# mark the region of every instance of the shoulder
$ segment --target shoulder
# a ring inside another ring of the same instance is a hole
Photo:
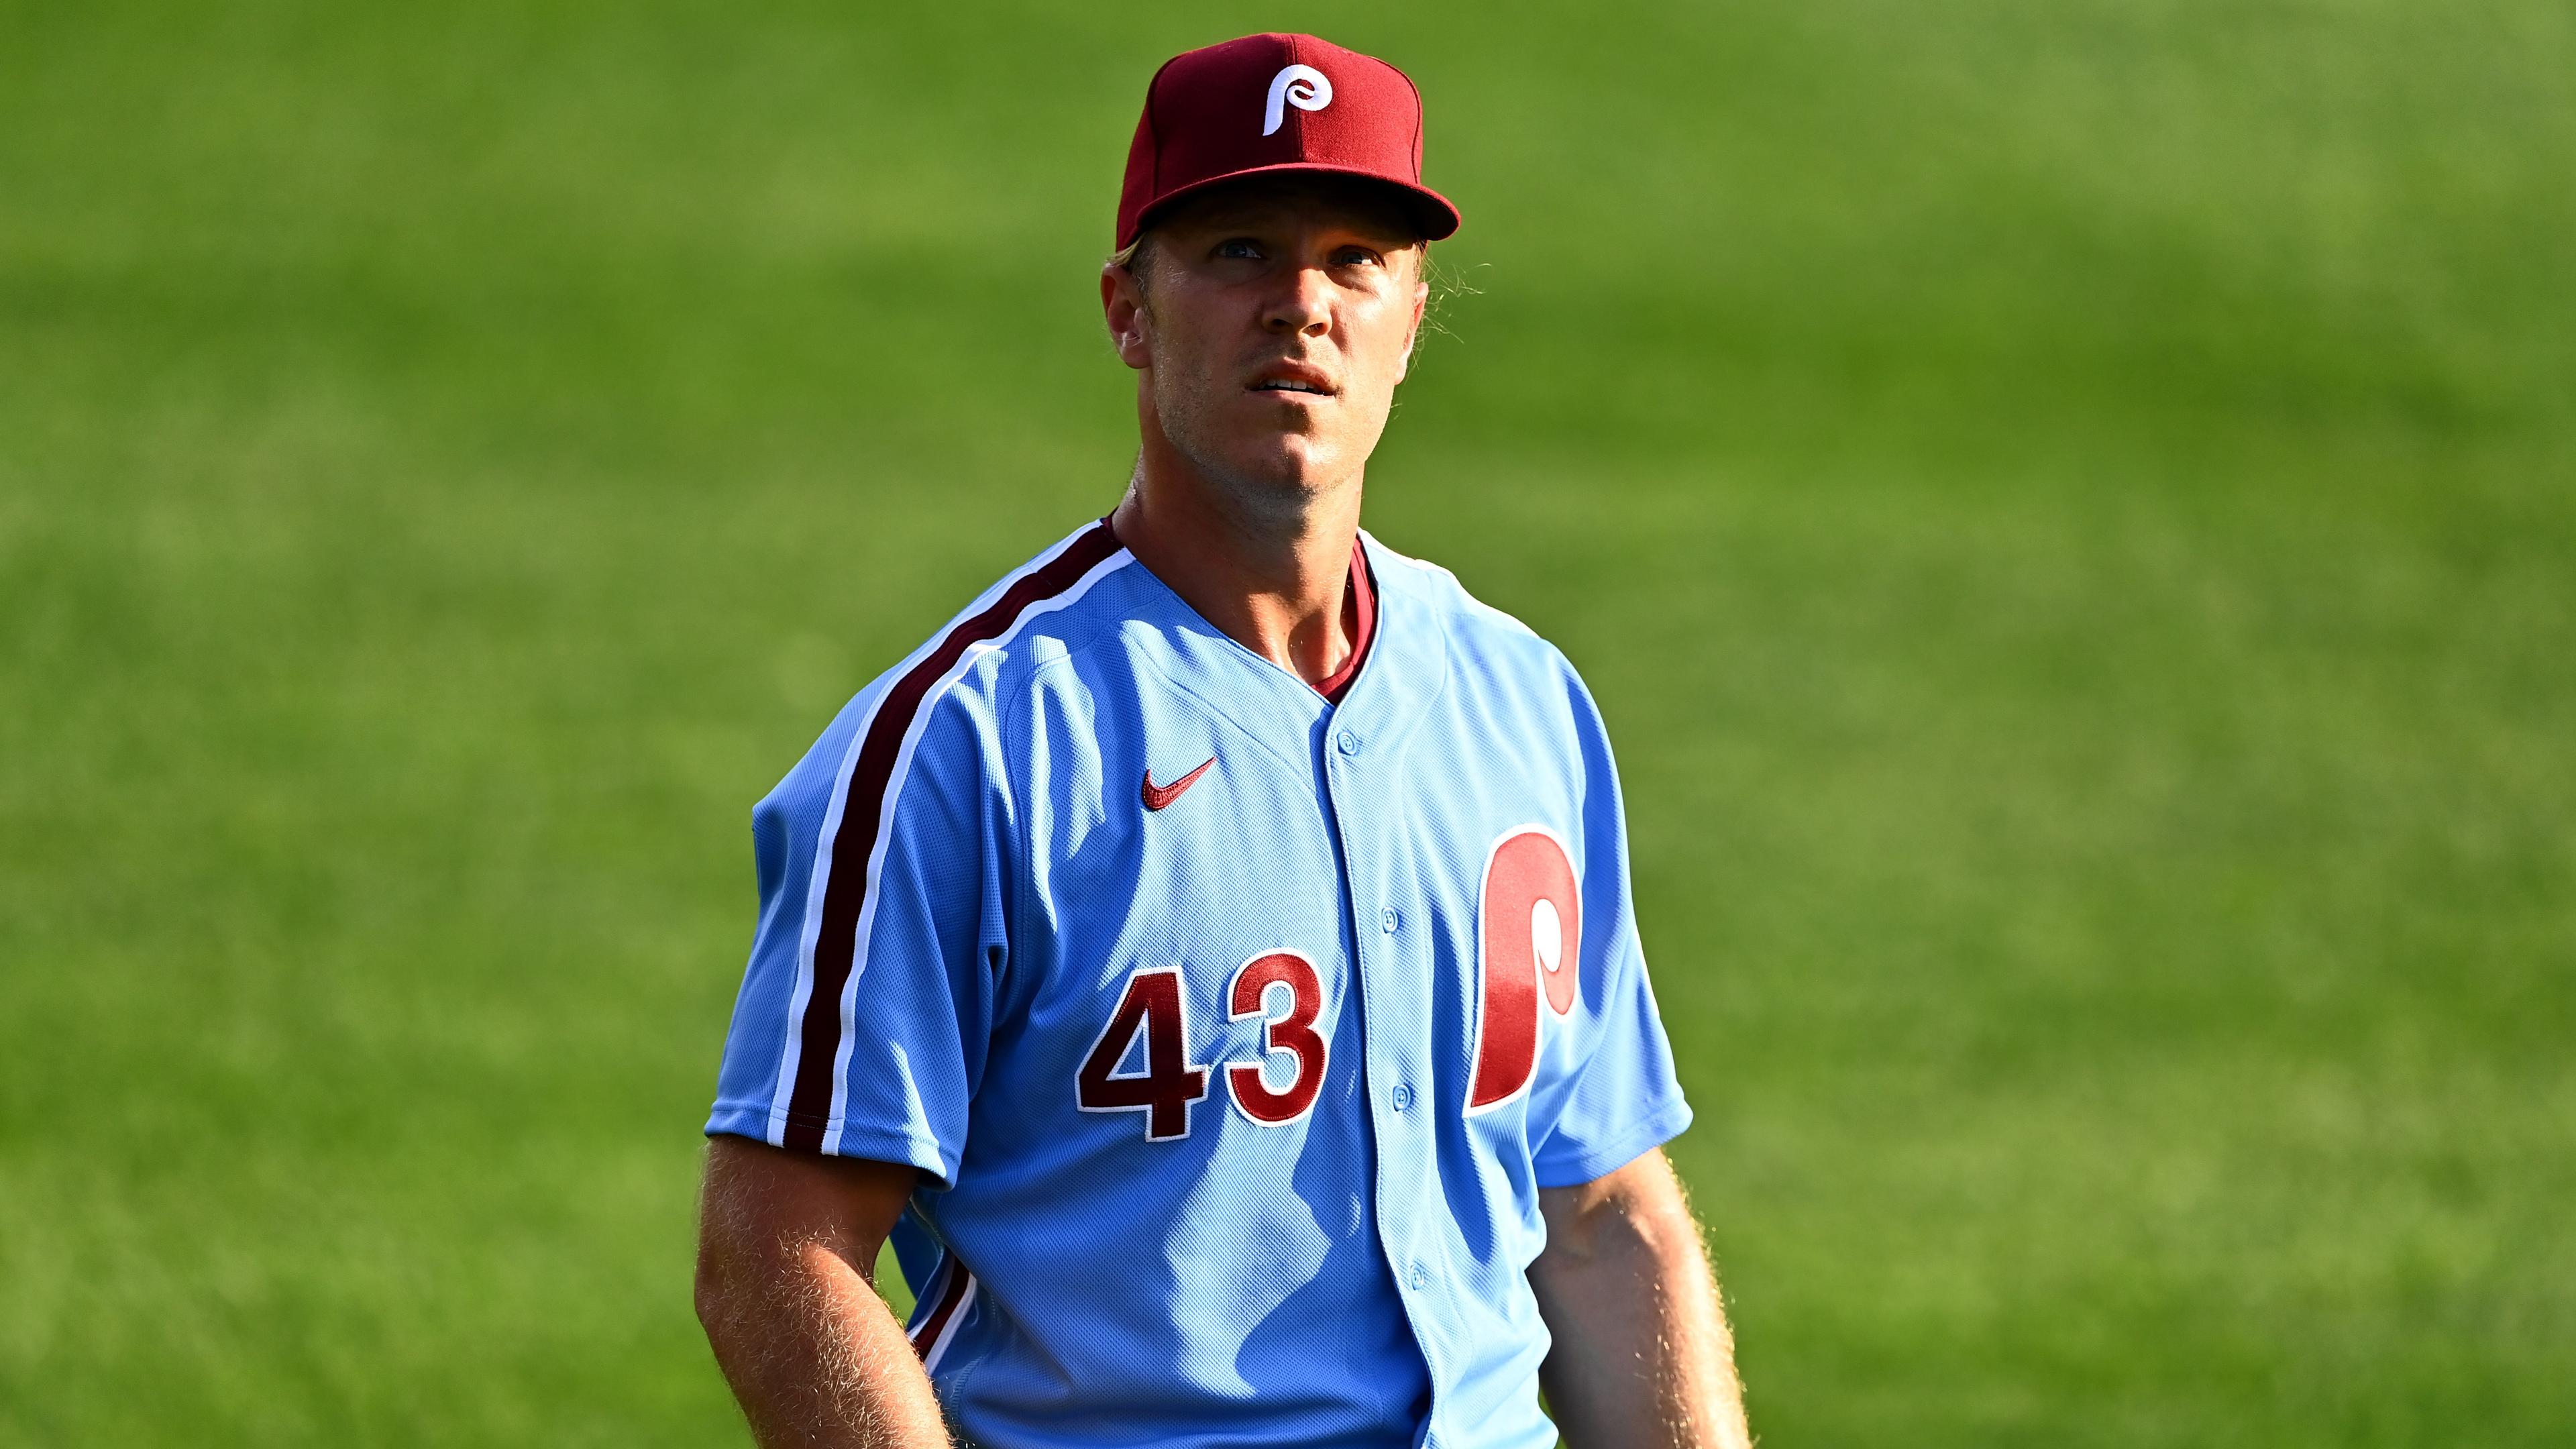
[[[1095,521],[1077,530],[990,585],[898,662],[886,669],[849,701],[772,797],[782,802],[827,796],[842,779],[910,774],[921,768],[976,767],[1013,699],[1045,664],[1078,653],[1114,628],[1136,608],[1130,557],[1105,526]]]
[[[1367,545],[1382,589],[1400,590],[1426,607],[1438,619],[1455,663],[1472,673],[1488,674],[1529,686],[1582,693],[1581,680],[1564,653],[1519,618],[1474,596],[1451,570],[1436,563],[1403,554],[1369,534]]]
[[[883,692],[883,708],[902,712],[930,706],[997,707],[1045,665],[1081,652],[1134,614],[1145,578],[1104,522],[1095,521],[1072,533],[989,586],[910,655],[861,694]]]

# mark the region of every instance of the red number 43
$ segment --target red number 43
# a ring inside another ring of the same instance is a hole
[[[1191,1106],[1208,1096],[1210,1066],[1189,1061],[1187,999],[1179,969],[1167,967],[1137,971],[1077,1074],[1077,1104],[1083,1112],[1144,1112],[1147,1141],[1176,1140],[1188,1136]],[[1231,1018],[1262,1020],[1262,1057],[1226,1066],[1226,1079],[1234,1104],[1250,1122],[1263,1126],[1283,1126],[1305,1117],[1319,1095],[1328,1058],[1328,1042],[1314,1027],[1324,1001],[1320,978],[1312,962],[1297,952],[1282,950],[1258,955],[1239,968],[1226,993]],[[1284,1086],[1271,1087],[1264,1066],[1275,1057],[1293,1061],[1293,1072]],[[1120,1074],[1117,1069],[1142,1035],[1144,1044],[1142,1071]],[[1284,994],[1285,1010],[1274,1016],[1272,1002]]]

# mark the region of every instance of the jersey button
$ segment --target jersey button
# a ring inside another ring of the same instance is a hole
[[[1414,1099],[1413,1089],[1408,1084],[1399,1084],[1392,1091],[1392,1105],[1397,1112],[1406,1111],[1411,1106]]]
[[[1386,908],[1381,915],[1381,926],[1383,931],[1390,934],[1397,931],[1401,923],[1400,913],[1395,908]]]
[[[1418,1264],[1412,1268],[1409,1279],[1411,1286],[1417,1291],[1427,1289],[1430,1282],[1430,1274],[1426,1268]]]
[[[1344,730],[1337,735],[1336,745],[1340,752],[1346,756],[1357,756],[1361,749],[1361,741],[1358,735],[1352,731]]]

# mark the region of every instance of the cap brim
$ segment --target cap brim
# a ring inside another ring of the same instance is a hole
[[[1455,205],[1435,190],[1370,171],[1319,162],[1290,162],[1243,169],[1199,180],[1160,195],[1141,210],[1132,235],[1119,237],[1119,247],[1131,246],[1142,232],[1173,205],[1225,185],[1253,177],[1301,173],[1342,177],[1375,184],[1399,196],[1413,216],[1422,241],[1445,240],[1459,229],[1462,217]]]

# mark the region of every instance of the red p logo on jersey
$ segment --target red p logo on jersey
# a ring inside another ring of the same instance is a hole
[[[1481,995],[1474,1070],[1467,1110],[1470,1114],[1507,1103],[1525,1092],[1534,1074],[1542,996],[1554,1015],[1568,1015],[1576,1001],[1581,938],[1580,888],[1567,850],[1545,826],[1529,825],[1508,832],[1492,847],[1482,884],[1478,936]]]

